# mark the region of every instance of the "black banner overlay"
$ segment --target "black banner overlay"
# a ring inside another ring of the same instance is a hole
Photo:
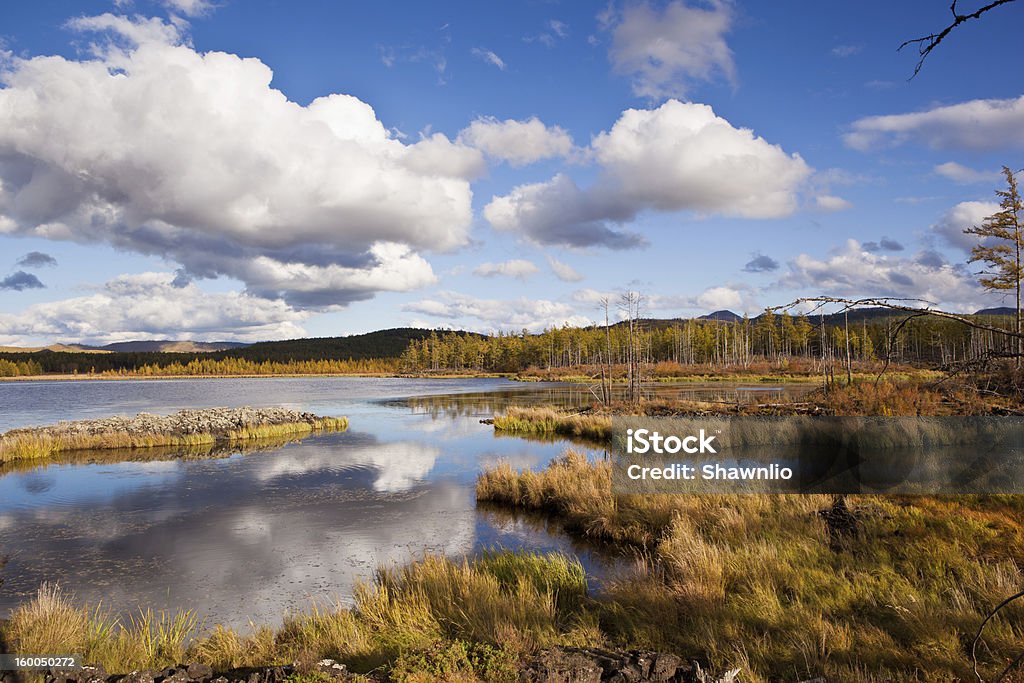
[[[1024,493],[1024,417],[832,417],[794,416],[790,417],[700,417],[672,418],[618,417],[613,420],[613,492],[625,494],[664,493],[987,494]]]

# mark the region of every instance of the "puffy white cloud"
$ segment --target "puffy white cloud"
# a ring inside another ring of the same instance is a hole
[[[942,262],[934,252],[923,252],[912,258],[895,257],[866,251],[857,240],[849,239],[845,245],[823,260],[802,253],[789,262],[789,272],[776,284],[789,288],[807,288],[817,294],[858,297],[870,296],[915,298],[935,303],[956,310],[971,311],[981,307],[982,291],[965,267]]]
[[[471,49],[471,54],[485,62],[494,66],[503,71],[506,69],[506,62],[494,52],[488,49],[480,47],[475,47]]]
[[[53,56],[9,60],[0,78],[0,230],[54,239],[109,243],[119,248],[175,259],[196,277],[233,276],[261,294],[273,289],[298,305],[342,304],[370,297],[376,290],[418,286],[434,281],[429,265],[417,251],[453,249],[467,242],[472,213],[469,180],[484,169],[480,152],[436,134],[409,145],[393,137],[368,104],[348,95],[331,93],[302,107],[271,87],[272,70],[258,60],[220,52],[199,53],[184,43],[178,24],[108,15],[75,19],[71,28],[103,32],[110,39],[94,47],[92,58],[79,61]]]
[[[632,77],[632,87],[635,94],[656,99],[668,96],[683,96],[694,81],[709,81],[720,76],[730,81],[735,80],[735,67],[732,53],[724,38],[731,27],[733,18],[731,3],[721,0],[710,0],[705,7],[690,6],[684,0],[675,0],[659,10],[647,3],[628,5],[614,25],[609,56],[615,71]],[[614,24],[615,19],[609,16],[603,21]]]
[[[591,155],[600,166],[599,177],[593,187],[581,190],[569,177],[559,174],[547,182],[517,186],[508,195],[493,198],[483,211],[486,218],[497,230],[518,231],[539,244],[579,247],[600,245],[618,249],[643,245],[641,236],[612,227],[631,220],[642,210],[676,211],[685,210],[751,218],[773,218],[791,214],[797,206],[797,192],[812,171],[799,155],[790,155],[746,129],[736,128],[706,105],[670,100],[654,110],[627,109],[611,129],[596,136],[591,145]]]
[[[832,195],[818,195],[815,199],[815,203],[818,209],[822,211],[832,212],[845,210],[853,207],[852,203],[840,197]]]
[[[967,167],[956,162],[951,161],[935,166],[934,172],[939,175],[955,182],[963,184],[971,184],[985,182],[997,183],[1001,176],[1000,171],[981,171]]]
[[[857,150],[867,150],[886,145],[896,145],[911,141],[918,142],[933,148],[981,150],[997,150],[1024,146],[1024,96],[1008,99],[979,99],[912,113],[866,117],[855,121],[844,138],[847,145]]]
[[[504,276],[525,279],[529,276],[538,272],[537,266],[528,260],[520,259],[514,259],[499,263],[492,263],[488,262],[479,265],[473,270],[473,274],[485,277]]]
[[[484,216],[496,230],[521,233],[533,242],[543,245],[557,245],[573,247],[603,246],[614,249],[634,248],[646,244],[646,240],[636,233],[614,228],[610,224],[623,223],[635,217],[638,209],[608,194],[581,190],[570,177],[558,173],[551,181],[517,186],[507,195],[493,198],[484,208]]]
[[[726,309],[742,309],[744,301],[742,293],[735,289],[725,286],[718,286],[709,288],[700,294],[696,300],[699,307],[711,311]]]
[[[563,128],[556,126],[548,127],[536,117],[523,121],[511,119],[500,121],[492,117],[483,117],[475,120],[458,135],[459,142],[480,150],[491,157],[509,162],[512,166],[521,166],[541,160],[569,155],[573,149],[572,137]]]
[[[181,287],[174,285],[174,273],[150,273],[123,275],[108,282],[97,291],[89,295],[53,302],[35,304],[16,314],[0,314],[0,336],[11,339],[31,338],[55,341],[102,343],[139,339],[187,338],[197,340],[222,340],[255,341],[278,338],[302,337],[305,331],[297,324],[309,314],[294,310],[281,300],[269,300],[238,292],[207,293],[192,283]]]
[[[735,128],[726,120],[716,115],[710,106],[670,100],[654,110],[626,110],[610,131],[598,135],[592,144],[597,159],[626,197],[656,209],[670,211],[685,209],[753,218],[770,218],[788,215],[796,208],[794,190],[810,175],[810,169],[799,155],[788,155],[781,148],[758,137],[749,129]]]
[[[558,279],[564,282],[579,282],[585,277],[569,264],[560,261],[548,255],[547,260],[550,267]]]
[[[571,305],[548,300],[523,298],[507,300],[483,299],[455,292],[443,292],[436,298],[423,300],[406,304],[403,310],[433,317],[467,321],[474,320],[484,324],[473,326],[487,331],[527,329],[536,332],[548,327],[566,324],[577,326],[592,324],[591,318],[577,314]]]
[[[174,44],[182,39],[182,26],[175,22],[166,22],[156,17],[149,18],[138,16],[130,18],[125,16],[105,13],[101,15],[76,17],[66,23],[67,28],[80,32],[110,32],[111,37],[135,46],[150,43]],[[117,49],[112,45],[106,46],[95,44],[91,48],[98,56],[117,57]]]
[[[979,243],[979,239],[976,235],[965,234],[964,230],[971,227],[980,225],[988,216],[992,215],[1000,210],[1000,206],[995,202],[977,201],[965,201],[957,204],[947,211],[932,227],[932,231],[944,238],[948,243],[967,252]]]

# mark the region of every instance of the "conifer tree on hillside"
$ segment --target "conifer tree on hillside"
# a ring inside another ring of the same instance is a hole
[[[1006,179],[1007,189],[995,191],[1000,200],[1000,211],[988,216],[981,225],[965,229],[965,233],[975,235],[982,239],[972,248],[970,262],[983,262],[988,267],[980,273],[979,282],[989,291],[1014,291],[1016,316],[1015,323],[1015,348],[1017,368],[1021,366],[1021,282],[1024,275],[1021,265],[1022,240],[1021,221],[1024,216],[1024,211],[1015,175],[1008,167],[1004,166],[1003,173]]]

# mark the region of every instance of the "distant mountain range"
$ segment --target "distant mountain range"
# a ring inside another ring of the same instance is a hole
[[[238,342],[199,342],[187,340],[139,340],[113,343],[101,346],[94,346],[78,344],[54,344],[43,347],[10,347],[0,346],[0,352],[19,353],[44,351],[74,353],[127,353],[150,352],[177,353],[198,353],[213,352],[244,347],[249,344]]]
[[[712,320],[728,322],[733,322],[741,320],[743,317],[729,310],[719,310],[708,314],[700,316],[698,319],[703,320]]]

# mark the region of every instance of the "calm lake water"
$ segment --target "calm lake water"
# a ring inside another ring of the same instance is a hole
[[[480,469],[503,460],[518,468],[540,468],[571,444],[498,437],[479,420],[513,404],[583,405],[594,399],[587,386],[484,379],[260,378],[102,381],[0,382],[0,432],[16,427],[137,412],[170,413],[182,408],[252,405],[276,405],[328,415],[348,415],[351,429],[344,433],[319,435],[271,449],[213,459],[48,465],[25,471],[0,472],[0,555],[10,559],[0,573],[0,618],[33,595],[41,582],[57,582],[82,602],[99,603],[122,614],[141,606],[163,609],[193,608],[204,621],[244,628],[249,624],[277,624],[285,612],[306,610],[313,601],[350,602],[354,582],[371,578],[376,567],[404,563],[429,551],[458,557],[495,546],[577,554],[594,576],[603,577],[627,560],[575,543],[538,519],[476,509],[474,481]],[[660,394],[728,401],[745,400],[749,390],[781,396],[778,388],[680,384],[654,388]],[[595,458],[605,457],[600,450],[586,449]]]

